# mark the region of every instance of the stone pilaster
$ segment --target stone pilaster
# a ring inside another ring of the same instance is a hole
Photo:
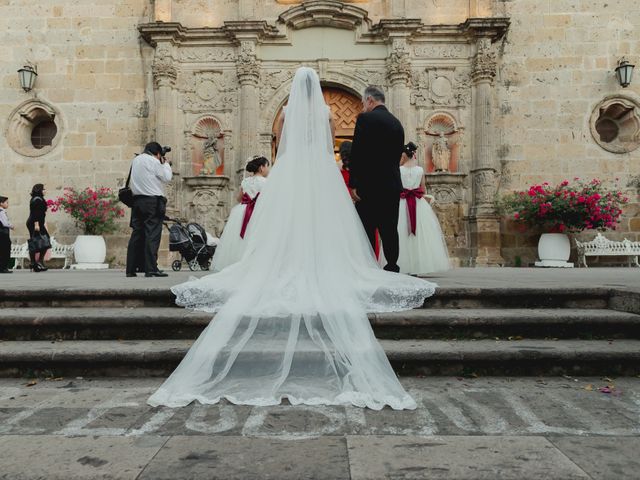
[[[476,39],[477,52],[473,60],[471,77],[473,84],[474,106],[474,119],[473,156],[471,172],[472,186],[472,204],[470,213],[471,261],[474,266],[496,266],[502,264],[501,249],[500,220],[495,211],[494,202],[497,189],[499,165],[495,152],[494,141],[497,134],[493,121],[493,80],[496,74],[496,55],[491,46],[491,37],[481,36]]]
[[[175,146],[175,138],[174,131],[176,106],[174,91],[177,73],[171,53],[171,49],[169,45],[159,43],[156,49],[154,60],[152,66],[152,71],[154,82],[156,110],[156,136],[155,140],[162,144],[169,144]]]
[[[387,75],[390,87],[390,102],[389,106],[391,111],[400,121],[405,129],[406,135],[411,135],[411,132],[415,132],[410,109],[410,89],[411,67],[410,54],[407,45],[407,39],[403,37],[399,37],[392,40],[391,51],[387,61]]]
[[[257,154],[258,150],[257,142],[259,101],[258,83],[260,75],[260,69],[256,54],[256,42],[253,40],[241,40],[236,64],[238,80],[240,84],[240,130],[238,134],[239,156],[236,156],[236,167],[242,166],[249,156]]]

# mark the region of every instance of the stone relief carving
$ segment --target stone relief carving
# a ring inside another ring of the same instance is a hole
[[[453,96],[457,104],[463,106],[470,105],[472,101],[472,95],[470,74],[470,70],[459,68],[455,70],[454,77],[454,89]]]
[[[441,58],[465,58],[468,54],[466,45],[444,44],[431,44],[429,45],[416,45],[414,48],[414,54],[416,57],[440,59]]]
[[[219,191],[212,189],[203,189],[196,191],[190,203],[190,209],[191,219],[199,223],[209,232],[219,237],[224,226],[226,216],[224,202],[221,200]]]
[[[214,47],[182,47],[179,51],[179,59],[183,62],[216,62],[235,61],[236,55],[232,48],[230,48],[219,46]]]
[[[373,85],[383,87],[386,85],[386,80],[385,73],[382,69],[360,68],[356,68],[349,71],[352,75],[366,83],[368,85]]]
[[[277,69],[279,70],[262,71],[260,75],[260,104],[262,108],[273,96],[276,90],[284,84],[288,83],[293,78],[295,71],[287,69]]]
[[[188,77],[184,84],[183,90],[184,92],[181,103],[183,109],[191,111],[227,111],[236,108],[238,103],[237,93],[236,78],[233,72],[212,71],[200,72],[197,71]]]
[[[430,187],[431,193],[435,198],[436,202],[441,203],[455,203],[461,200],[456,188],[448,186],[434,186],[436,185]]]
[[[468,69],[431,69],[428,68],[414,69],[411,76],[411,104],[421,107],[442,106],[465,106],[471,104],[471,85]]]

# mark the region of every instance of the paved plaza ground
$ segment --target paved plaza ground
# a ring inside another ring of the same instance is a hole
[[[416,410],[399,412],[388,409],[379,412],[352,407],[296,406],[248,407],[224,403],[210,406],[194,405],[179,409],[152,408],[145,401],[163,380],[159,378],[28,378],[0,379],[0,479],[353,479],[616,479],[634,479],[640,477],[640,378],[588,377],[405,377],[400,380],[419,404]],[[590,287],[640,291],[640,268],[593,268],[566,270],[511,269],[459,269],[429,277],[443,288],[567,289]],[[172,273],[168,278],[125,278],[122,271],[92,272],[52,271],[39,274],[20,272],[0,277],[0,290],[38,291],[53,288],[71,290],[101,289],[118,290],[166,288],[201,272]]]
[[[429,275],[424,277],[444,288],[578,288],[590,287],[613,288],[640,291],[640,268],[626,267],[628,268],[584,268],[562,269],[522,268],[457,268],[446,272]],[[170,276],[163,278],[146,278],[140,274],[135,278],[126,278],[123,270],[89,271],[61,270],[57,269],[39,273],[17,270],[11,275],[0,275],[0,289],[21,290],[33,290],[57,288],[62,289],[166,289],[171,286],[187,280],[191,277],[201,277],[209,272],[174,271],[166,270]]]

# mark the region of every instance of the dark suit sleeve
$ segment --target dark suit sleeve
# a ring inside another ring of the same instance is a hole
[[[364,114],[360,114],[357,119],[354,131],[354,135],[351,149],[351,153],[349,165],[349,171],[350,175],[349,182],[349,187],[353,189],[357,189],[362,170],[365,168],[366,163],[366,159],[363,158],[364,154],[364,142],[366,142],[366,117]]]

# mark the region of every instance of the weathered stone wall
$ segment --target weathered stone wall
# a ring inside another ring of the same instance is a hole
[[[155,134],[157,115],[152,70],[155,49],[139,37],[138,25],[155,21],[180,22],[185,27],[221,27],[225,21],[264,20],[274,26],[280,13],[302,2],[290,0],[107,0],[103,1],[19,0],[0,2],[0,27],[4,33],[0,53],[1,76],[0,91],[0,193],[11,198],[10,216],[18,227],[13,237],[18,241],[26,239],[25,221],[28,210],[29,190],[34,183],[46,183],[49,198],[60,194],[65,186],[116,186],[126,175],[131,157]],[[640,17],[635,0],[588,1],[558,0],[541,2],[537,0],[353,0],[345,3],[364,9],[373,25],[382,19],[417,18],[425,25],[459,25],[471,17],[508,17],[511,22],[506,38],[497,43],[498,72],[491,89],[494,102],[493,120],[497,128],[491,147],[501,166],[500,193],[543,181],[556,182],[578,176],[585,178],[619,179],[622,187],[640,173],[640,148],[630,153],[610,153],[597,144],[590,130],[591,113],[605,97],[622,93],[632,102],[640,103],[640,76],[628,89],[618,87],[612,71],[623,54],[633,63],[640,63]],[[477,87],[471,88],[470,73],[477,45],[470,37],[466,43],[449,44],[454,34],[437,45],[426,43],[354,44],[349,52],[341,39],[342,53],[323,64],[325,78],[358,92],[364,84],[348,68],[361,69],[368,81],[389,82],[385,54],[395,52],[402,67],[404,51],[408,52],[411,78],[389,88],[390,106],[404,108],[410,131],[428,152],[431,140],[423,135],[428,120],[435,111],[449,113],[462,126],[456,160],[459,175],[467,175],[456,191],[443,189],[440,195],[460,198],[437,206],[452,254],[463,260],[469,255],[468,217],[471,213],[474,162],[478,156],[476,138]],[[236,79],[237,47],[229,42],[214,52],[193,47],[170,46],[178,76],[172,89],[173,114],[161,115],[177,146],[174,157],[183,177],[189,173],[184,162],[190,162],[190,130],[201,113],[183,108],[185,100],[203,97],[215,115],[214,100],[229,104],[221,118],[229,140],[224,163],[242,161],[240,84],[224,85],[227,97],[209,98],[211,92],[189,87],[189,78],[205,75],[215,85],[219,73],[206,70],[214,65],[230,79]],[[284,100],[274,93],[283,82],[278,70],[290,70],[297,61],[315,62],[318,55],[308,48],[310,56],[300,56],[300,42],[313,32],[298,29],[291,36],[293,46],[256,44],[257,61],[261,62],[259,82],[253,86],[261,114],[254,123],[259,137],[251,139],[258,151],[268,152],[271,117],[264,119],[264,108]],[[55,147],[42,156],[21,155],[8,145],[19,136],[14,124],[29,99],[38,99],[55,113],[59,131]],[[534,260],[537,232],[519,232],[509,221],[502,222],[502,256],[512,265],[518,255],[524,264]],[[607,236],[640,238],[640,208],[634,191],[628,190],[635,203],[626,208],[621,230]],[[61,242],[71,242],[79,230],[64,212],[49,215],[50,230]],[[26,94],[20,89],[16,72],[28,60],[37,64],[39,74],[34,91]],[[121,234],[108,236],[109,255],[122,264],[128,231],[125,218]],[[336,30],[341,36],[353,38],[352,31]],[[357,65],[365,49],[367,62]]]
[[[49,0],[16,0],[0,2],[0,28],[3,40],[0,46],[0,124],[3,133],[0,137],[0,193],[10,197],[10,216],[15,226],[14,241],[24,240],[28,234],[24,225],[28,212],[29,193],[33,183],[45,183],[48,199],[59,195],[64,187],[106,186],[116,188],[119,180],[126,176],[131,158],[149,138],[149,67],[143,59],[143,51],[152,48],[140,39],[136,25],[150,20],[150,0],[77,0],[71,1]],[[56,110],[57,146],[44,156],[26,156],[17,154],[7,143],[12,140],[11,113],[25,101],[36,98]],[[50,231],[61,242],[70,243],[80,231],[65,213],[49,213],[47,220]],[[28,60],[38,65],[38,75],[34,90],[26,94],[20,87],[16,71]],[[108,257],[116,256],[121,260],[128,231],[126,220],[122,220],[122,234],[108,237]]]
[[[596,143],[590,129],[590,118],[598,103],[607,96],[621,94],[640,101],[640,82],[637,76],[630,87],[624,89],[619,86],[614,75],[614,69],[622,55],[637,64],[640,60],[640,14],[636,0],[619,0],[604,2],[577,0],[560,0],[548,1],[529,0],[495,1],[495,15],[510,17],[510,29],[501,47],[503,54],[496,82],[498,101],[497,123],[501,136],[497,144],[503,168],[501,191],[520,189],[545,181],[556,183],[574,178],[612,180],[618,178],[624,188],[632,177],[640,175],[640,149],[624,154],[607,152]],[[537,236],[530,233],[521,233],[507,222],[503,231],[503,257],[512,264],[516,256],[520,256],[524,264],[534,260]],[[632,240],[640,238],[639,207],[634,189],[628,191],[634,203],[628,206],[619,231],[606,233],[611,238],[627,237]],[[581,236],[591,239],[595,233],[589,232]]]

